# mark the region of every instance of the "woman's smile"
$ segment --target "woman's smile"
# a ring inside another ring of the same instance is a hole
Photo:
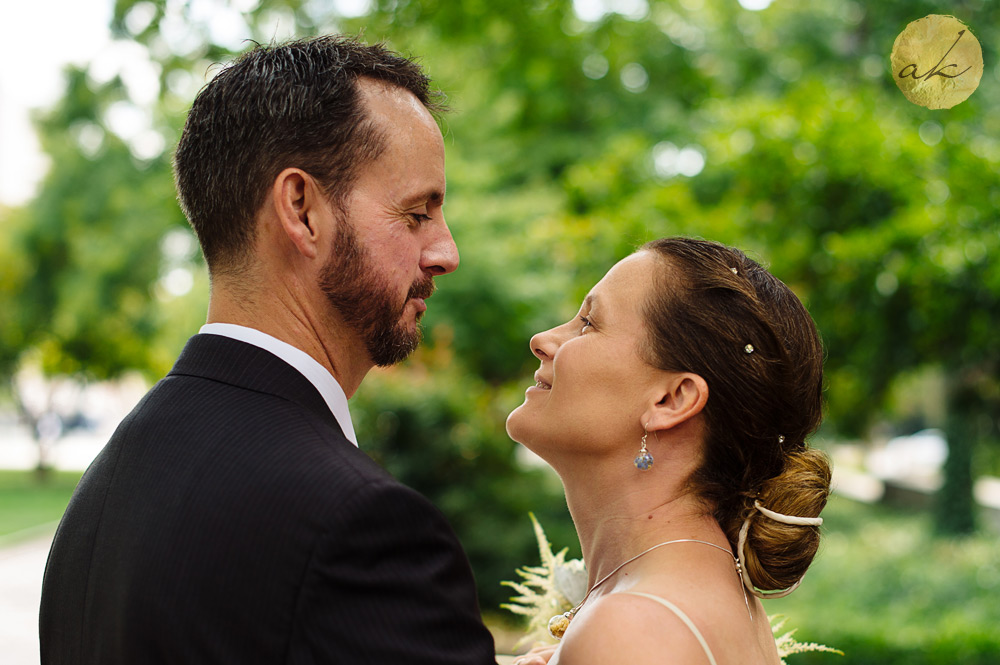
[[[536,382],[534,386],[530,386],[528,389],[529,391],[533,388],[544,390],[551,390],[551,383],[540,376],[540,372],[536,372],[534,376]]]

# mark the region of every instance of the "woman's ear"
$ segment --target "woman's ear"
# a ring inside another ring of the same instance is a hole
[[[707,401],[709,392],[707,384],[701,376],[693,373],[679,373],[671,375],[658,394],[659,400],[648,408],[642,419],[648,432],[671,429],[692,419],[702,411]]]
[[[323,224],[324,217],[330,214],[330,205],[315,179],[305,172],[296,168],[285,168],[275,179],[272,186],[272,197],[275,214],[282,230],[300,254],[309,259],[315,259],[319,252],[319,237],[324,233]]]

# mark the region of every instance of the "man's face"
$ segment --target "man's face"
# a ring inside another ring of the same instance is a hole
[[[388,366],[402,361],[416,348],[422,336],[418,322],[424,312],[418,308],[412,328],[406,323],[406,311],[411,301],[427,299],[436,287],[429,275],[413,283],[404,298],[395,298],[395,290],[387,277],[376,269],[370,252],[360,244],[356,233],[347,221],[342,220],[331,259],[324,268],[320,284],[330,303],[338,312],[345,323],[361,335],[371,360],[378,366]]]
[[[385,149],[376,160],[361,167],[354,187],[343,202],[344,214],[338,229],[330,259],[324,268],[320,284],[329,301],[345,323],[361,335],[373,363],[383,367],[400,361],[410,354],[420,341],[419,321],[426,309],[425,299],[434,291],[433,277],[454,271],[459,263],[458,252],[442,213],[445,190],[444,148],[442,137],[431,115],[410,92],[363,79],[358,82],[369,116],[382,131]]]

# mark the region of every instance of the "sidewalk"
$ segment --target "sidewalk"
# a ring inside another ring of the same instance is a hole
[[[57,523],[52,523],[10,536],[0,537],[0,665],[38,665],[40,660],[38,638],[38,617],[41,588],[45,564]],[[110,429],[95,432],[72,432],[55,446],[52,460],[57,468],[68,470],[84,470],[103,446],[110,434]],[[26,430],[9,422],[0,423],[0,468],[15,469],[32,469],[37,462],[37,449]]]
[[[56,524],[51,524],[39,529],[35,529],[28,539],[6,545],[6,541],[0,541],[0,651],[4,665],[39,665],[38,616],[41,587],[46,559]]]

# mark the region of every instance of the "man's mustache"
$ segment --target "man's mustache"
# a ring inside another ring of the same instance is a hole
[[[414,298],[423,299],[429,298],[437,289],[432,277],[428,276],[427,277],[414,283],[411,287],[407,295],[407,301]]]

